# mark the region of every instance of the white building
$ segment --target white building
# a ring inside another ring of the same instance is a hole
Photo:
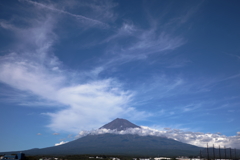
[[[172,158],[162,157],[155,157],[154,160],[160,160],[165,159],[170,160]]]
[[[192,160],[190,158],[186,157],[182,157],[184,156],[176,158],[178,160]]]
[[[151,160],[151,158],[139,158],[139,160]]]

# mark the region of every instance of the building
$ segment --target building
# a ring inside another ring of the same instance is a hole
[[[172,158],[162,157],[155,157],[154,160],[170,160]]]
[[[151,160],[151,158],[139,158],[139,160]]]
[[[112,160],[120,160],[120,158],[114,157],[109,158]]]
[[[17,153],[19,154],[5,155],[1,158],[3,159],[16,160],[24,160],[25,158],[25,154],[23,153]]]
[[[179,158],[175,158],[178,160],[192,160],[188,157],[182,156],[177,157]]]

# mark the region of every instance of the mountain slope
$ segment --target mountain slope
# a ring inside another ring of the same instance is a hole
[[[59,146],[46,148],[42,149],[25,151],[26,154],[34,155],[38,154],[43,155],[57,154],[55,155],[66,154],[94,154],[117,155],[128,155],[149,156],[155,156],[159,155],[164,156],[168,156],[191,155],[197,155],[201,148],[191,145],[176,141],[175,140],[162,137],[149,136],[129,135],[131,134],[126,135],[108,134],[103,134],[101,135],[90,135],[80,138],[76,140]]]

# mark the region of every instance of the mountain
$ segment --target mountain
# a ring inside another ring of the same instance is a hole
[[[106,134],[102,134],[94,135],[90,134],[81,138],[75,140],[59,146],[50,147],[41,149],[35,149],[23,151],[26,155],[65,155],[82,154],[105,155],[121,155],[144,156],[178,156],[182,155],[186,156],[193,155],[198,155],[202,148],[188,144],[164,137],[150,136],[141,136],[133,134],[123,134],[125,135],[117,134],[112,134],[108,133]],[[140,128],[140,127],[124,119],[120,119],[119,118],[99,128],[114,129],[120,131],[129,128]]]
[[[59,146],[40,149],[25,151],[26,155],[52,155],[59,154],[63,155],[70,154],[89,154],[100,155],[98,154],[105,155],[116,155],[149,156],[155,156],[159,155],[166,156],[192,155],[197,155],[201,149],[195,146],[176,141],[172,139],[168,139],[163,137],[149,136],[142,136],[129,134],[125,135],[109,134],[101,134],[99,135],[90,135],[80,138],[76,140]]]
[[[128,120],[118,118],[109,123],[99,128],[101,129],[105,128],[106,129],[115,130],[119,131],[128,129],[129,128],[142,128],[138,126],[128,121]]]

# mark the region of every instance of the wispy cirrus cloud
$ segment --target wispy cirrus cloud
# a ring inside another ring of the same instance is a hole
[[[184,31],[182,30],[182,26],[189,25],[187,22],[197,13],[203,2],[203,0],[197,4],[191,4],[181,9],[177,12],[173,14],[169,14],[169,9],[171,5],[161,10],[156,14],[154,15],[150,13],[150,5],[145,2],[144,7],[146,13],[143,18],[143,19],[147,20],[145,22],[148,27],[145,26],[144,28],[141,26],[136,24],[130,19],[125,20],[115,33],[115,34],[105,39],[102,43],[105,42],[112,44],[112,47],[109,46],[108,55],[114,55],[112,59],[110,59],[108,63],[111,65],[112,63],[116,64],[117,63],[121,64],[137,60],[143,60],[147,59],[150,55],[156,54],[160,55],[165,59],[161,62],[164,64],[165,62],[165,67],[172,68],[176,68],[184,66],[191,61],[187,59],[183,59],[174,63],[164,58],[166,54],[170,53],[180,47],[187,43],[188,40],[184,36]],[[122,43],[125,40],[127,44]],[[165,19],[170,16],[169,18]]]
[[[30,0],[20,0],[24,2],[24,1],[34,5],[41,8],[51,10],[51,11],[60,13],[76,18],[80,20],[85,21],[85,23],[89,23],[88,22],[92,25],[100,25],[104,27],[108,27],[108,24],[105,23],[95,19],[89,18],[85,16],[80,15],[71,13],[67,11],[59,9],[53,6],[55,5],[51,4],[48,4],[48,5],[34,1]]]
[[[62,104],[63,105],[57,106],[61,108],[67,108],[53,113],[45,113],[52,119],[48,127],[56,131],[61,131],[76,132],[82,129],[89,128],[93,128],[119,115],[131,110],[128,106],[131,96],[131,92],[122,90],[120,84],[113,79],[96,80],[91,82],[66,85],[67,78],[65,72],[63,71],[55,73],[48,67],[37,62],[31,59],[31,55],[29,60],[20,54],[13,53],[0,57],[0,81],[14,88],[40,97],[48,101],[48,100]]]
[[[109,22],[111,23],[115,21],[118,17],[118,15],[114,10],[118,5],[118,3],[111,0],[101,1],[93,1],[89,2],[88,0],[84,0],[80,2],[82,3],[77,3],[77,6],[83,9],[84,10],[89,10],[89,12],[86,12],[86,15],[89,15],[91,17],[95,17],[93,18],[99,19],[104,22]],[[76,0],[75,2],[77,2]]]
[[[165,55],[166,55],[187,43],[187,39],[184,37],[184,33],[185,32],[181,31],[176,34],[187,21],[197,12],[197,8],[199,8],[199,4],[198,7],[191,7],[185,10],[192,10],[188,12],[181,12],[180,15],[182,16],[177,15],[177,19],[175,14],[169,21],[165,21],[166,16],[170,16],[166,13],[159,13],[161,18],[149,14],[145,17],[142,18],[146,20],[147,26],[143,27],[139,25],[130,19],[124,20],[120,26],[116,29],[114,29],[113,33],[100,42],[101,44],[106,43],[110,44],[106,52],[107,52],[103,67],[105,69],[110,67],[108,66],[120,65],[134,61],[140,60],[144,60],[148,59],[151,55],[157,55],[162,58],[162,63],[164,67],[171,68],[178,68],[184,66],[190,62],[192,62],[187,59],[181,58],[183,59],[178,58],[177,60],[167,59]]]
[[[94,128],[120,115],[137,119],[144,117],[152,116],[153,114],[139,111],[128,104],[136,105],[147,103],[156,99],[163,99],[180,95],[203,92],[207,92],[210,87],[215,81],[205,83],[203,82],[191,82],[182,76],[174,76],[168,77],[162,73],[157,76],[147,77],[151,80],[142,84],[136,83],[136,88],[132,87],[133,91],[126,90],[117,79],[110,76],[100,78],[99,74],[114,66],[125,63],[142,59],[146,60],[150,55],[157,54],[163,56],[172,51],[185,44],[186,42],[183,36],[177,36],[167,30],[163,30],[159,29],[157,24],[150,24],[148,29],[143,28],[125,20],[115,33],[105,38],[102,44],[108,43],[110,44],[103,60],[104,64],[99,66],[94,66],[89,70],[79,72],[67,70],[52,52],[53,44],[60,39],[54,31],[57,24],[58,17],[51,13],[52,11],[61,13],[76,17],[69,12],[59,9],[53,5],[48,5],[28,0],[26,1],[34,5],[39,13],[44,7],[47,11],[41,18],[37,13],[34,20],[28,19],[28,27],[24,28],[20,28],[6,21],[1,21],[2,28],[14,31],[20,40],[13,48],[13,52],[0,57],[0,78],[1,82],[30,95],[34,95],[40,97],[40,101],[36,100],[32,102],[20,102],[19,105],[32,106],[44,106],[53,107],[57,106],[58,110],[54,112],[45,113],[43,114],[51,118],[48,127],[56,131],[67,131],[76,132],[82,128]],[[181,113],[194,111],[201,107],[201,103],[193,102],[177,106]],[[160,109],[170,116],[177,113],[173,110]],[[124,41],[129,38],[129,43],[112,45],[116,42]],[[86,124],[90,121],[92,125],[82,125],[79,128],[79,123]],[[95,125],[93,121],[99,121]],[[129,115],[134,112],[134,116]],[[115,7],[113,5],[108,8]],[[93,8],[98,6],[90,6]],[[239,76],[237,75],[229,79]],[[99,114],[94,115],[94,112]],[[110,58],[106,57],[110,55]],[[135,102],[132,102],[134,98]]]
[[[95,128],[102,124],[107,122],[116,117],[123,115],[131,117],[132,113],[134,113],[135,117],[144,115],[146,116],[145,112],[141,112],[129,106],[133,92],[123,89],[120,82],[116,79],[111,77],[105,78],[101,78],[97,77],[93,79],[89,78],[90,75],[95,75],[95,72],[86,74],[88,72],[81,73],[64,69],[63,65],[54,54],[51,53],[52,45],[57,41],[57,37],[53,31],[57,19],[50,13],[46,12],[43,16],[49,18],[44,18],[37,15],[34,20],[28,19],[28,27],[23,29],[15,27],[11,24],[6,25],[2,25],[4,29],[12,30],[17,35],[20,40],[12,48],[13,52],[4,55],[0,57],[0,79],[1,83],[5,84],[15,89],[40,98],[42,103],[38,104],[38,99],[32,100],[31,103],[22,101],[19,105],[25,105],[44,106],[45,101],[49,108],[50,107],[58,108],[58,110],[53,112],[42,113],[51,119],[48,127],[54,131],[74,132],[78,132],[83,129],[90,129]],[[18,50],[20,45],[21,50]],[[23,33],[27,33],[27,36]],[[36,2],[28,1],[34,3]]]
[[[154,54],[162,54],[166,51],[170,51],[175,49],[183,45],[185,42],[184,38],[179,36],[174,36],[164,31],[160,32],[154,26],[147,30],[141,29],[136,26],[132,24],[128,24],[124,23],[123,25],[116,34],[112,36],[105,40],[107,42],[111,43],[110,41],[116,43],[117,40],[121,41],[121,39],[126,39],[131,38],[128,40],[130,44],[126,44],[123,46],[116,44],[111,48],[107,51],[114,57],[110,60],[109,60],[108,64],[124,63],[137,60],[146,59],[149,55]]]

